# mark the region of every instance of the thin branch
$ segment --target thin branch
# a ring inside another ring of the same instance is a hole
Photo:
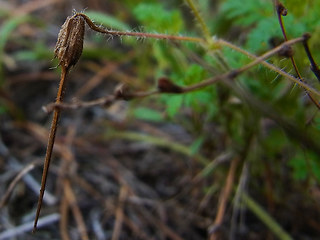
[[[69,216],[68,215],[69,205],[65,194],[64,193],[60,204],[60,212],[61,218],[59,224],[60,232],[62,240],[71,240],[68,233],[67,229],[68,229]]]
[[[221,224],[222,224],[225,213],[227,202],[230,196],[234,183],[235,173],[240,159],[238,156],[233,159],[230,167],[228,173],[227,179],[223,189],[220,194],[219,199],[219,203],[218,210],[212,229],[217,230]],[[211,231],[210,234],[210,240],[217,240],[218,236],[217,231]]]
[[[320,93],[305,83],[301,82],[296,78],[271,64],[265,62],[265,60],[275,54],[276,54],[284,48],[291,45],[304,41],[304,37],[300,37],[286,42],[258,57],[250,53],[246,52],[244,54],[255,60],[248,64],[240,68],[232,70],[226,73],[210,78],[199,83],[184,87],[180,86],[173,86],[176,88],[166,86],[166,89],[159,88],[159,84],[157,90],[150,91],[146,92],[138,92],[134,93],[124,87],[115,91],[114,95],[111,95],[91,101],[85,102],[78,102],[69,104],[67,103],[52,103],[42,108],[47,112],[50,112],[57,108],[64,109],[72,109],[87,108],[95,106],[108,106],[112,104],[118,100],[129,100],[138,98],[142,98],[158,94],[169,93],[181,94],[182,93],[192,92],[213,84],[221,80],[226,79],[232,79],[242,73],[259,64],[262,64],[284,76],[294,82],[300,85],[300,86],[318,96],[320,96]],[[244,52],[242,49],[226,41],[222,40],[218,40],[220,44],[225,45],[229,47],[238,51]],[[165,80],[166,84],[168,84],[168,80]],[[167,91],[169,87],[170,91]]]
[[[37,163],[34,162],[29,164],[20,171],[10,184],[6,192],[2,198],[1,197],[0,205],[0,209],[4,207],[4,206],[7,202],[10,197],[12,192],[17,184],[20,180],[22,178],[32,170],[33,170]]]
[[[112,235],[112,240],[119,240],[123,223],[124,217],[124,204],[128,196],[128,190],[126,186],[125,185],[120,188],[119,198],[118,201],[118,205],[116,210],[115,217],[116,218]]]
[[[152,91],[146,92],[142,92],[130,93],[125,96],[118,96],[115,94],[100,98],[90,101],[77,101],[73,103],[57,103],[57,102],[49,104],[48,105],[43,107],[43,110],[48,113],[52,112],[53,110],[57,108],[64,109],[71,109],[88,108],[96,106],[108,106],[112,105],[115,101],[120,100],[129,100],[138,98],[142,98],[154,95],[160,93],[157,89]]]
[[[64,190],[64,194],[69,205],[75,218],[79,231],[80,235],[82,240],[89,240],[89,239],[85,223],[84,219],[82,215],[79,207],[77,203],[76,198],[73,191],[69,180],[67,179],[66,178],[63,182]]]
[[[32,222],[28,222],[28,223],[23,224],[13,228],[0,233],[0,240],[11,239],[15,239],[15,237],[28,232],[33,228],[33,224]],[[60,216],[59,214],[55,213],[53,213],[53,214],[40,218],[38,222],[38,227],[42,227],[47,225],[51,225],[59,220]]]
[[[312,93],[320,97],[320,93],[316,90],[305,83],[300,81],[300,80],[289,74],[285,72],[279,68],[265,61],[261,61],[260,63],[271,70],[281,75],[297,84],[303,88],[307,91]],[[222,39],[218,39],[219,43],[222,45],[230,48],[245,55],[250,58],[255,59],[259,58],[258,57],[235,45],[229,42]],[[284,43],[283,43],[277,47],[278,51],[273,54],[278,53],[280,49],[278,47],[284,46],[286,44],[292,45],[298,42],[303,42],[304,38],[303,37],[299,38],[293,39]]]
[[[201,15],[193,0],[185,0],[189,6],[198,22],[199,23],[204,36],[206,39],[210,39],[211,37],[211,36],[210,32]]]
[[[84,18],[90,28],[95,31],[105,34],[117,36],[130,36],[142,38],[146,38],[163,39],[168,40],[183,41],[187,41],[199,43],[204,43],[204,39],[202,38],[195,37],[181,36],[170,35],[162,34],[151,33],[137,32],[133,32],[125,31],[127,32],[119,31],[109,30],[98,26],[93,23],[89,17],[82,13],[77,13],[73,16],[80,16]]]
[[[282,17],[287,15],[287,10],[282,3],[281,3],[277,0],[275,2],[275,6],[278,18],[278,19],[283,36],[286,43],[288,40],[288,39]],[[291,48],[287,50],[290,52],[288,55],[290,59],[294,69],[300,81],[304,83],[305,82],[302,77],[299,71],[294,58],[293,55]],[[316,100],[312,94],[310,94],[306,89],[306,92],[311,101],[316,105],[319,110],[320,108],[320,103]],[[303,41],[305,38],[306,37],[303,37]],[[305,42],[304,40],[303,43]]]
[[[311,64],[310,68],[315,75],[320,82],[320,70],[313,57],[308,44],[308,41],[310,37],[310,34],[304,34],[305,40],[303,41],[303,45],[306,53]]]

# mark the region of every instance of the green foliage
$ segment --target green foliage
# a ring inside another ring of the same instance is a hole
[[[242,26],[249,26],[255,23],[260,21],[262,17],[267,17],[272,14],[270,14],[272,10],[272,4],[270,4],[270,1],[264,0],[245,0],[241,1],[233,0],[228,0],[223,3],[221,8],[222,14],[225,14],[226,18],[233,21],[236,24]]]
[[[154,31],[171,34],[178,33],[183,29],[183,23],[181,15],[179,10],[170,10],[165,8],[162,4],[158,3],[139,3],[135,8],[133,12],[138,20],[141,22],[146,29],[146,31],[150,31],[154,32]]]
[[[198,154],[204,142],[204,136],[200,136],[202,137],[197,138],[190,147],[190,151],[192,155]]]
[[[168,95],[164,100],[166,103],[166,109],[168,116],[172,119],[174,118],[177,113],[178,113],[182,106],[183,102],[184,96],[180,95],[174,96],[170,96]]]
[[[21,24],[23,23],[31,20],[31,17],[27,16],[17,16],[19,17],[14,17],[7,20],[2,24],[0,31],[0,76],[0,87],[2,83],[3,85],[3,78],[2,73],[3,75],[2,65],[4,54],[4,49],[6,44],[9,39],[10,35],[14,30],[16,28]]]
[[[180,139],[168,140],[160,136],[156,137],[129,132],[119,132],[112,129],[114,137],[135,141],[147,142],[155,146],[172,150],[182,154],[183,162],[187,158],[195,159],[193,172],[197,175],[201,173],[201,178],[206,178],[197,194],[211,194],[223,187],[220,183],[226,182],[226,164],[222,167],[215,162],[208,163],[227,152],[240,159],[240,167],[245,161],[250,162],[250,185],[263,183],[251,191],[264,196],[261,189],[268,188],[265,178],[272,176],[271,182],[282,181],[277,177],[282,176],[284,167],[293,184],[303,184],[311,179],[319,185],[320,179],[320,166],[319,157],[310,150],[302,147],[304,143],[292,134],[287,134],[292,124],[303,129],[296,136],[304,136],[304,131],[309,129],[320,132],[320,116],[311,114],[316,111],[314,105],[310,104],[304,91],[285,80],[276,73],[259,65],[232,79],[224,79],[208,87],[196,91],[180,94],[160,94],[150,98],[132,100],[128,117],[137,121],[146,121],[156,126],[170,121],[180,125],[187,134],[191,136],[191,141],[186,144]],[[185,43],[180,41],[153,40],[137,37],[114,37],[113,41],[102,34],[92,34],[86,40],[82,58],[84,62],[82,71],[89,75],[99,68],[103,58],[120,66],[110,74],[116,80],[127,82],[138,91],[147,91],[156,88],[157,78],[166,77],[179,86],[190,86],[243,66],[253,60],[245,55],[229,48],[203,43]],[[211,33],[236,44],[243,49],[255,54],[259,55],[271,49],[270,40],[274,38],[283,39],[282,32],[271,0],[235,0],[215,1],[199,0],[196,5],[204,12],[200,13],[215,31]],[[97,23],[114,30],[147,32],[175,35],[200,36],[199,24],[190,11],[180,5],[182,1],[151,1],[126,0],[111,3],[113,12],[123,9],[117,16],[95,11],[84,12]],[[283,3],[289,10],[288,15],[283,20],[289,38],[299,37],[305,32],[312,32],[310,46],[316,56],[316,60],[320,60],[320,32],[319,17],[320,1],[316,0],[303,1],[299,0],[288,0]],[[36,40],[20,39],[10,56],[16,61],[34,62],[45,59],[51,60],[53,56],[50,47],[54,43],[45,39]],[[4,60],[6,47],[14,31],[22,24],[30,22],[31,17],[13,17],[0,11],[0,15],[5,17],[0,30],[0,60]],[[309,63],[301,46],[297,44],[294,48],[296,60],[303,77],[309,82],[310,74],[308,67]],[[280,56],[274,56],[267,61],[294,75],[290,60]],[[235,172],[234,180],[236,189],[237,180],[242,178],[239,166]],[[7,114],[11,109],[0,105],[0,114]],[[265,107],[274,111],[270,115],[260,112]],[[108,84],[107,94],[113,91],[113,83]],[[287,193],[278,185],[276,191]],[[251,206],[259,212],[260,206]],[[319,88],[318,82],[314,82],[314,87]],[[77,76],[78,69],[76,69],[73,76]],[[220,167],[223,171],[214,171]],[[95,58],[95,63],[89,62]],[[237,86],[241,91],[236,91]]]
[[[43,42],[39,42],[33,46],[31,44],[32,49],[30,50],[22,50],[14,54],[14,58],[19,61],[33,61],[42,60],[50,58],[52,58],[52,51],[46,47],[45,43]]]
[[[159,122],[163,120],[163,117],[161,113],[157,111],[153,110],[149,108],[141,107],[136,107],[134,110],[133,114],[135,118],[142,120],[150,121]]]
[[[209,88],[197,91],[182,95],[174,96],[168,95],[164,95],[162,98],[166,105],[166,109],[169,117],[172,119],[178,114],[181,109],[186,108],[192,110],[196,115],[200,116],[204,114],[206,119],[210,119],[216,112],[217,108],[215,104],[216,100],[216,92],[214,87],[209,87]],[[178,84],[186,86],[196,83],[201,81],[207,77],[207,72],[200,66],[195,64],[191,64],[185,73],[186,74],[179,75],[174,76],[173,80]],[[208,102],[213,103],[208,105]]]
[[[7,112],[7,108],[6,110],[5,106],[1,106],[0,104],[0,115],[1,115]]]
[[[107,14],[94,11],[86,11],[85,14],[90,17],[90,18],[96,20],[94,21],[108,28],[125,31],[128,30],[130,30],[130,27],[125,23],[121,21],[115,17]]]
[[[294,179],[299,180],[306,180],[306,179],[314,176],[316,181],[320,181],[320,166],[319,159],[317,155],[310,153],[305,152],[307,151],[299,151],[294,157],[290,159],[289,163],[288,163],[291,168],[292,166],[293,171],[293,175]]]
[[[232,23],[240,27],[249,28],[246,40],[246,49],[247,49],[253,52],[265,51],[270,48],[269,42],[272,37],[278,37],[282,40],[282,36],[277,17],[272,4],[267,0],[247,0],[243,1],[231,0],[227,0],[222,5],[221,10],[222,10],[221,14],[225,16],[226,19],[232,21]],[[304,33],[309,31],[313,31],[317,25],[318,19],[318,14],[316,10],[319,4],[317,1],[312,1],[311,8],[308,1],[303,2],[299,1],[288,1],[288,7],[285,2],[285,6],[289,9],[289,14],[285,17],[283,19],[289,38],[292,38],[300,36]],[[305,17],[305,14],[301,14],[302,9],[308,9],[308,17]],[[292,16],[291,11],[297,14]]]

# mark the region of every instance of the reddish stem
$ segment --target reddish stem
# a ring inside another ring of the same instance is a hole
[[[43,172],[42,176],[40,193],[38,201],[37,210],[35,219],[34,224],[33,233],[35,232],[37,228],[37,224],[39,217],[43,200],[44,193],[47,179],[48,172],[50,164],[51,158],[52,153],[55,139],[57,127],[60,115],[61,109],[56,107],[54,110],[53,117],[50,130],[45,158],[45,160],[43,168]],[[66,77],[68,70],[66,67],[62,66],[61,77],[59,87],[55,103],[58,104],[62,103],[63,99],[66,79]]]

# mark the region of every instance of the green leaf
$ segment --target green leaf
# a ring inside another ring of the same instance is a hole
[[[110,15],[105,14],[107,13],[102,13],[94,11],[86,11],[86,15],[90,17],[92,19],[97,23],[109,28],[113,28],[119,30],[125,31],[130,29],[129,25]]]
[[[6,113],[7,111],[7,110],[4,106],[0,106],[0,115]]]
[[[165,95],[167,106],[166,110],[169,117],[172,118],[175,116],[181,107],[183,102],[184,96],[177,95],[175,96],[171,96]]]
[[[184,84],[188,85],[200,82],[204,79],[206,75],[206,71],[200,66],[196,64],[191,64],[193,65],[190,65],[185,75],[184,80]]]
[[[293,175],[294,179],[299,180],[305,180],[307,176],[307,164],[305,158],[302,154],[298,154],[289,161],[289,166],[292,167],[293,171]]]
[[[4,49],[6,44],[9,39],[10,34],[14,31],[14,29],[18,27],[21,24],[28,21],[32,20],[32,18],[28,16],[17,16],[19,17],[14,17],[4,22],[3,23],[0,30],[0,62],[1,64],[4,52]],[[2,75],[2,65],[0,64],[0,86],[2,83],[3,79],[1,75]]]
[[[269,46],[268,42],[272,36],[273,37],[277,36],[281,37],[281,30],[277,19],[274,15],[274,17],[266,18],[262,20],[259,21],[256,26],[248,35],[248,39],[246,45],[249,50],[255,52],[264,50],[264,51],[268,50]]]
[[[191,154],[193,155],[198,153],[204,141],[204,137],[203,136],[198,138],[192,143],[192,145],[190,147]]]
[[[181,15],[179,11],[175,10],[165,9],[161,4],[155,3],[142,3],[137,5],[133,12],[137,19],[145,26],[147,31],[158,31],[164,33],[168,33],[172,34],[180,32],[183,28],[183,23]]]
[[[139,108],[134,109],[134,111],[133,115],[138,119],[149,121],[151,121],[158,122],[163,121],[163,117],[161,113],[157,111],[153,110],[149,108],[141,107],[137,107]]]
[[[262,16],[267,16],[273,13],[273,7],[271,2],[270,1],[260,0],[244,0],[240,1],[236,0],[228,0],[223,3],[221,8],[222,14],[224,14],[227,19],[231,20],[235,23],[239,25],[246,26],[248,26],[257,22],[261,20]]]

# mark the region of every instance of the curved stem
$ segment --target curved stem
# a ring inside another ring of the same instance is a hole
[[[144,38],[149,38],[160,39],[171,40],[188,41],[192,42],[203,43],[205,39],[196,37],[180,36],[161,34],[148,33],[140,32],[127,32],[110,30],[100,27],[94,24],[89,17],[82,13],[77,13],[76,15],[83,17],[91,29],[98,32],[105,34],[113,35],[118,36],[130,36]]]

